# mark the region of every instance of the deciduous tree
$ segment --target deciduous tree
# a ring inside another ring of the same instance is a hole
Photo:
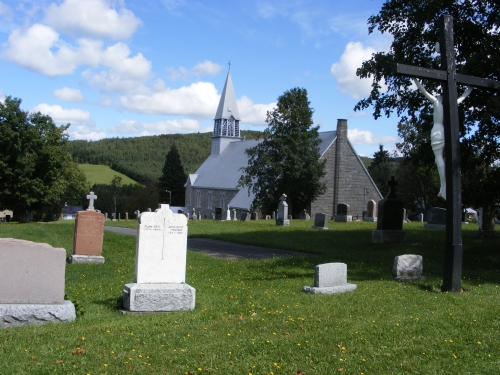
[[[383,33],[389,33],[394,37],[389,51],[376,53],[358,69],[357,75],[362,78],[369,78],[373,80],[370,96],[358,102],[355,109],[360,110],[373,106],[373,116],[377,118],[383,115],[389,116],[394,113],[400,116],[400,126],[406,127],[400,134],[404,140],[399,145],[402,152],[409,157],[427,158],[426,154],[432,151],[414,137],[414,133],[422,133],[429,139],[432,122],[432,109],[430,103],[414,88],[410,78],[396,74],[396,62],[430,68],[440,69],[440,55],[434,51],[439,38],[438,19],[444,13],[451,15],[454,20],[454,37],[457,72],[474,76],[500,80],[500,4],[497,0],[468,1],[389,0],[384,3],[380,12],[368,19],[369,33],[376,29]],[[500,190],[488,196],[488,203],[484,199],[484,194],[478,192],[477,178],[473,176],[481,176],[485,186],[492,186],[496,180],[496,168],[494,164],[500,157],[500,106],[499,93],[493,90],[477,89],[468,97],[466,102],[459,107],[460,115],[460,131],[462,148],[464,203],[491,206],[500,200]],[[429,92],[441,93],[440,82],[425,80],[424,85]],[[468,163],[473,154],[482,163]],[[457,91],[461,94],[466,88],[460,86]]]
[[[60,210],[56,208],[50,213],[52,207],[59,207],[64,204],[63,198],[81,190],[86,184],[85,176],[76,172],[78,167],[72,161],[66,149],[67,136],[65,132],[69,125],[57,126],[49,116],[21,110],[21,100],[7,96],[4,103],[0,103],[0,209],[12,209],[15,220],[24,221],[32,219],[41,219],[43,213],[57,217]],[[53,217],[44,217],[50,219]]]

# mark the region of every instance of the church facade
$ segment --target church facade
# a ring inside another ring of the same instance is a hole
[[[240,118],[231,77],[229,70],[215,117],[211,154],[195,173],[189,175],[185,187],[185,206],[189,213],[195,212],[203,217],[210,218],[216,207],[221,207],[224,212],[228,209],[237,211],[237,218],[244,211],[252,210],[253,194],[248,192],[248,188],[237,186],[242,173],[241,168],[248,166],[248,158],[244,151],[258,144],[260,140],[247,140],[240,135]],[[364,165],[347,138],[347,120],[339,119],[336,131],[318,132],[321,139],[319,148],[320,160],[326,160],[324,181],[327,187],[326,192],[310,204],[309,212],[313,218],[316,213],[324,213],[333,218],[337,205],[341,203],[349,204],[349,214],[361,218],[368,201],[372,199],[378,202],[382,197]]]

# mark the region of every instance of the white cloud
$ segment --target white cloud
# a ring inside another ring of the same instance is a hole
[[[353,129],[348,129],[348,138],[352,144],[381,144],[394,143],[396,142],[396,138],[389,136],[374,137],[372,132],[365,130],[360,130],[355,128]]]
[[[59,34],[49,27],[41,24],[36,24],[25,30],[16,29],[9,36],[6,49],[1,53],[1,57],[14,62],[28,69],[50,76],[54,76],[73,73],[79,64],[86,64],[94,66],[98,64],[100,57],[102,43],[98,41],[94,41],[86,39],[78,39],[78,46],[71,46],[66,44],[59,38]]]
[[[251,124],[256,125],[266,125],[267,112],[272,110],[276,107],[276,103],[264,104],[254,104],[252,100],[245,96],[244,96],[237,100],[238,109],[243,123]]]
[[[60,100],[66,101],[77,102],[85,102],[85,99],[80,91],[81,90],[66,87],[62,87],[64,88],[53,90],[52,95],[56,98]]]
[[[106,134],[96,126],[88,111],[77,109],[64,109],[58,105],[51,105],[44,103],[42,103],[33,108],[33,112],[40,112],[51,117],[56,124],[65,124],[70,123],[71,125],[68,131],[69,134],[72,139],[77,139],[98,140],[106,137]]]
[[[120,40],[131,36],[142,22],[128,9],[121,7],[119,9],[113,8],[108,0],[65,0],[62,4],[58,5],[53,3],[47,7],[44,21],[57,30],[73,35],[83,35],[100,38],[108,38],[114,40]]]
[[[128,135],[137,134],[141,136],[150,135],[181,133],[180,134],[197,132],[200,128],[198,121],[191,119],[181,119],[179,120],[168,120],[151,123],[144,123],[128,120],[123,120],[109,129],[108,132],[115,134]]]
[[[359,99],[368,96],[371,90],[371,79],[361,79],[356,76],[356,71],[361,65],[363,61],[370,59],[372,54],[376,52],[374,48],[370,47],[365,47],[359,42],[349,42],[346,47],[341,57],[339,62],[332,64],[331,69],[331,73],[334,77],[341,91],[346,93],[353,99]]]
[[[223,67],[220,65],[207,60],[204,61],[199,63],[190,69],[184,67],[172,68],[169,67],[165,70],[170,74],[169,79],[171,80],[184,79],[190,76],[196,76],[198,77],[206,75],[215,75],[219,73]]]
[[[142,113],[166,115],[180,115],[191,116],[199,118],[213,118],[217,108],[220,97],[213,83],[207,82],[198,82],[190,85],[181,87],[177,89],[167,88],[161,91],[150,94],[139,94],[119,97],[120,106],[125,109]]]
[[[82,73],[82,77],[93,87],[98,87],[101,91],[109,93],[117,92],[121,93],[136,92],[144,92],[148,90],[142,84],[151,76],[151,62],[140,53],[130,58],[131,51],[126,44],[120,42],[108,47],[102,52],[100,61],[102,65],[108,69],[97,72],[88,69]]]

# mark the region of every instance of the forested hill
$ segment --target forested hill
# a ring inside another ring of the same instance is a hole
[[[132,138],[108,138],[97,141],[90,141],[78,140],[68,142],[68,150],[72,156],[74,161],[78,163],[99,164],[107,165],[113,169],[122,173],[137,181],[142,182],[148,177],[156,181],[160,178],[166,155],[170,149],[171,145],[175,142],[180,155],[183,166],[186,173],[194,173],[210,154],[211,150],[211,140],[212,132],[209,133],[185,134],[170,134],[155,136],[147,136]],[[249,139],[255,139],[259,133],[255,131],[242,131],[242,135]]]

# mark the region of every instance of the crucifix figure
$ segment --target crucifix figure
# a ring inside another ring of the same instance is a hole
[[[94,200],[98,199],[96,195],[94,195],[94,192],[90,192],[90,194],[85,197],[88,199],[89,199],[89,205],[88,210],[94,210]]]
[[[481,87],[500,90],[500,82],[456,73],[455,64],[455,56],[453,32],[453,18],[448,15],[441,15],[440,20],[440,36],[441,70],[418,67],[401,64],[397,64],[397,72],[403,74],[414,77],[425,78],[442,82],[443,100],[443,120],[446,158],[445,163],[446,191],[446,240],[442,291],[461,292],[462,265],[463,249],[461,230],[461,218],[462,204],[461,200],[460,143],[457,91],[457,83],[466,85],[470,87]]]
[[[434,96],[427,92],[421,83],[416,78],[412,78],[421,93],[433,104],[433,115],[434,125],[431,131],[431,146],[435,156],[435,160],[440,180],[440,190],[438,195],[446,199],[446,189],[445,166],[445,162],[443,156],[443,151],[445,142],[443,120],[443,99],[442,95],[438,95]],[[460,104],[471,92],[473,88],[468,88],[457,100],[457,104]]]

